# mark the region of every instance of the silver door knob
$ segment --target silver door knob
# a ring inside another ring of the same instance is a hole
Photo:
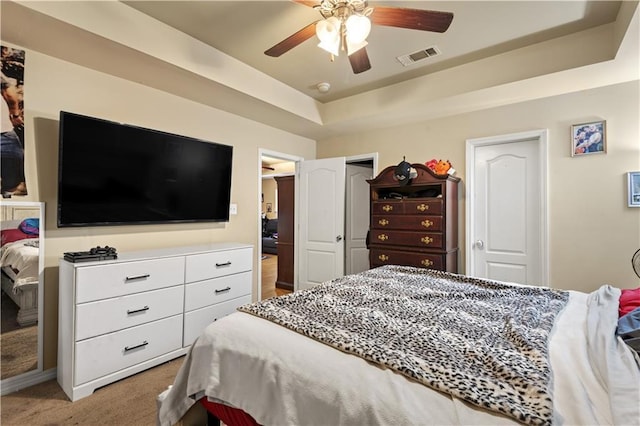
[[[478,240],[475,242],[475,246],[479,249],[482,250],[484,246],[484,242],[482,240]]]
[[[342,240],[342,236],[340,235],[339,234],[336,238],[336,242],[340,242]]]

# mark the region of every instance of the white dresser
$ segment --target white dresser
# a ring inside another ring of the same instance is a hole
[[[209,323],[235,311],[238,306],[251,302],[253,246],[234,243],[222,243],[196,246],[171,248],[118,254],[118,259],[105,261],[72,263],[64,260],[60,260],[59,294],[58,355],[57,380],[69,398],[74,401],[92,394],[95,389],[182,355]]]

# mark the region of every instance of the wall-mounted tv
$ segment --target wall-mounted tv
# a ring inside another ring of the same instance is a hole
[[[59,167],[57,221],[59,227],[126,225],[192,222],[221,222],[229,220],[233,147],[197,139],[61,111],[59,129]]]

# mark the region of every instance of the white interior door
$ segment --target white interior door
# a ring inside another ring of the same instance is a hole
[[[474,276],[504,281],[535,285],[546,285],[546,198],[546,174],[540,147],[541,141],[539,137],[518,140],[515,136],[510,140],[503,140],[493,144],[481,144],[471,147],[473,160],[471,173],[468,173],[468,187],[472,191],[468,196],[470,209],[467,213],[469,220],[467,246],[467,273]]]
[[[369,197],[369,186],[367,179],[373,178],[373,170],[371,166],[367,166],[346,164],[346,196],[345,251],[345,274],[351,274],[361,272],[369,269],[369,252],[366,246],[366,236],[369,226],[369,212],[370,208]]]
[[[344,276],[344,225],[345,203],[345,157],[315,160],[300,162],[299,179],[299,214],[298,274],[299,284],[298,289],[305,289],[337,277]]]

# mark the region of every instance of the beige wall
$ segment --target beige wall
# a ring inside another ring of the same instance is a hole
[[[362,133],[341,136],[318,141],[317,158],[353,155],[366,152],[379,152],[379,169],[399,163],[404,155],[410,163],[422,163],[432,158],[449,159],[462,179],[460,202],[460,229],[464,231],[464,202],[465,144],[467,139],[501,135],[537,129],[549,129],[548,180],[550,285],[557,288],[591,291],[605,283],[624,288],[638,287],[640,281],[631,268],[630,257],[640,246],[640,209],[626,207],[626,172],[640,170],[640,134],[639,127],[640,83],[633,82],[465,114]],[[571,158],[570,153],[570,125],[593,120],[607,120],[608,154]],[[464,246],[465,232],[460,232],[460,263],[464,269]]]
[[[261,209],[258,191],[260,172],[259,149],[263,148],[308,158],[315,158],[315,142],[310,140],[135,83],[114,77],[50,57],[27,49],[25,74],[26,154],[25,163],[29,195],[18,199],[24,201],[42,201],[46,202],[45,249],[44,333],[45,337],[44,369],[55,368],[57,346],[58,262],[64,252],[85,250],[98,245],[108,245],[124,251],[215,242],[236,241],[256,246],[259,242],[259,217]],[[58,118],[60,110],[68,111],[213,141],[234,146],[234,153],[231,202],[238,204],[238,215],[231,216],[229,223],[180,224],[57,229],[56,219],[58,137]],[[253,282],[257,287],[257,278],[254,273]]]

